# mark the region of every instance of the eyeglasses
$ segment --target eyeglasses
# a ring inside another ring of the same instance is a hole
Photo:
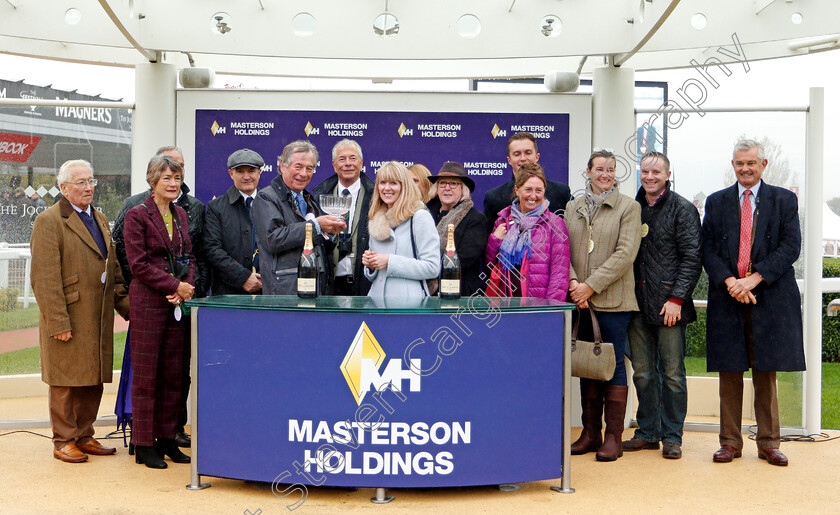
[[[85,185],[90,185],[91,187],[95,187],[98,183],[98,179],[90,179],[86,180],[82,180],[75,182],[70,183],[72,184],[79,187],[85,187]]]
[[[744,162],[745,161],[734,161],[734,166],[739,168],[744,166],[745,165],[751,168],[756,167],[759,163],[759,161],[752,160]]]
[[[443,189],[447,188],[454,189],[463,184],[459,181],[437,181],[438,188]]]

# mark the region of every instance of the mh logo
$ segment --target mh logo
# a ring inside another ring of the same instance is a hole
[[[221,127],[215,120],[213,124],[211,127],[211,131],[214,136],[217,134],[225,134],[226,132],[226,127]]]
[[[318,135],[319,133],[319,128],[315,127],[309,122],[308,121],[305,127],[304,126],[304,131],[307,137],[311,135]]]
[[[398,133],[401,138],[404,136],[412,136],[413,134],[413,129],[410,129],[405,126],[404,123],[401,123],[398,129]]]
[[[491,133],[494,139],[498,137],[506,137],[507,133],[507,131],[499,128],[497,124],[494,124],[493,129],[492,127]]]
[[[379,390],[385,385],[390,384],[402,392],[402,380],[409,379],[409,390],[413,392],[420,391],[421,376],[411,371],[422,369],[420,359],[411,359],[411,369],[402,370],[402,359],[391,359],[380,375],[379,370],[386,357],[385,353],[364,321],[362,322],[340,366],[341,371],[359,406],[368,391]]]

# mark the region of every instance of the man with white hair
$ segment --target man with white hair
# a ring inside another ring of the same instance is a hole
[[[49,385],[49,406],[55,458],[71,463],[87,462],[88,455],[108,455],[116,453],[116,449],[102,446],[94,437],[93,423],[96,419],[103,391],[103,383],[112,381],[113,357],[113,330],[114,308],[128,320],[128,291],[119,266],[107,218],[91,206],[96,184],[90,162],[72,159],[61,166],[57,179],[62,195],[59,201],[36,217],[31,236],[32,267],[31,282],[40,310],[39,322],[42,380]]]

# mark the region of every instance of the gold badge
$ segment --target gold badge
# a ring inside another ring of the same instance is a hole
[[[588,253],[591,253],[594,249],[595,245],[593,240],[590,239],[588,245]]]
[[[645,237],[648,235],[649,229],[649,227],[646,223],[641,225],[641,237]]]

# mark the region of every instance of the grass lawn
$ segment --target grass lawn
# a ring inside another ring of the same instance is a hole
[[[29,374],[36,373],[40,373],[40,351],[39,347],[34,347],[0,354],[0,375]],[[126,332],[122,332],[114,334],[114,370],[121,370],[125,343]]]
[[[39,310],[37,305],[33,304],[24,310],[21,303],[19,308],[12,311],[4,311],[0,312],[0,331],[6,331],[26,328],[37,327],[39,323]]]
[[[840,429],[840,363],[822,363],[822,427],[826,429]],[[792,426],[800,426],[802,422],[802,402],[801,397],[802,373],[778,373],[780,416],[782,424]],[[688,376],[716,376],[717,373],[706,372],[706,363],[705,358],[687,357],[685,361]],[[746,372],[744,377],[751,377],[751,372]]]

